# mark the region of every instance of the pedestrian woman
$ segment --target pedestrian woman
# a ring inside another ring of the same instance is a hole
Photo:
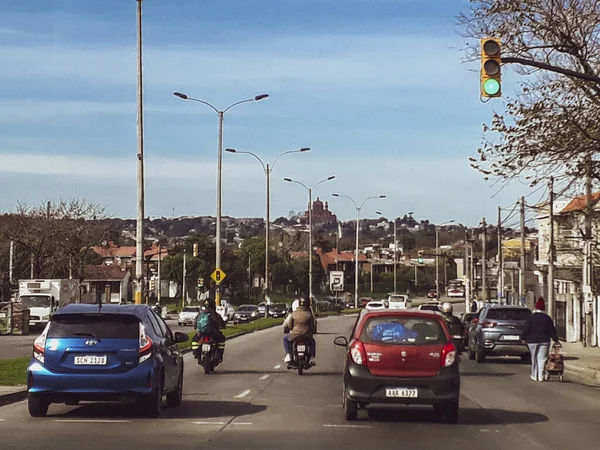
[[[555,326],[553,321],[545,312],[545,303],[541,296],[536,303],[535,307],[526,324],[521,335],[521,340],[528,345],[531,356],[531,373],[530,377],[532,381],[544,382],[544,374],[546,362],[547,361],[550,347],[550,341],[558,342],[558,338]]]

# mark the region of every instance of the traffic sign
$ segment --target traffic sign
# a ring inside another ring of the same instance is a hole
[[[215,271],[211,274],[211,278],[214,280],[217,285],[221,283],[226,277],[226,276],[225,272],[220,269],[215,269]]]
[[[344,289],[344,272],[342,271],[331,271],[330,274],[330,287],[331,291],[336,292],[342,292]]]

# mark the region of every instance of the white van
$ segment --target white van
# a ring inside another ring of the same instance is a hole
[[[388,294],[388,298],[387,298],[389,305],[388,309],[392,310],[395,309],[410,309],[412,302],[408,295],[402,294]]]

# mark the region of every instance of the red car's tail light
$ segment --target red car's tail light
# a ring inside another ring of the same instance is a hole
[[[350,356],[353,362],[358,365],[365,365],[367,360],[366,355],[366,351],[364,346],[362,342],[357,339],[350,347]]]
[[[442,350],[441,357],[441,367],[449,367],[456,362],[457,350],[455,344],[452,342],[447,342]]]

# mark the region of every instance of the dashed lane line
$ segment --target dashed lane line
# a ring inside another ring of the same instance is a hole
[[[274,368],[275,370],[279,370],[281,367],[281,365],[275,365]]]
[[[348,425],[328,424],[323,424],[323,427],[332,428],[372,428],[371,426],[365,425]]]
[[[252,390],[248,389],[235,396],[235,398],[242,398],[248,395],[251,391]]]
[[[263,380],[267,380],[265,379],[269,378],[270,375],[269,374],[265,374],[263,375],[258,379]]]
[[[226,425],[226,422],[220,422],[202,421],[194,421],[196,422],[192,422],[192,424],[199,425],[220,425],[218,426]]]
[[[68,423],[131,423],[131,421],[129,420],[119,420],[97,419],[89,420],[79,419],[56,419],[52,420],[55,422]]]

